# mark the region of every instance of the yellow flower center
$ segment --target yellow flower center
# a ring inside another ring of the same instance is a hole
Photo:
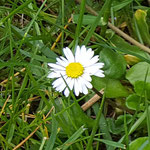
[[[73,63],[70,63],[66,68],[66,72],[67,76],[72,78],[76,78],[82,75],[84,70],[83,66],[79,63],[75,63],[77,62]]]

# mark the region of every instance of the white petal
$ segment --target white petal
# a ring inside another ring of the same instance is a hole
[[[83,78],[81,77],[80,81],[83,83],[84,83],[85,86],[90,89],[92,88],[92,84]]]
[[[69,77],[66,79],[66,81],[71,91],[73,89],[74,81],[75,80]]]
[[[65,84],[62,78],[61,77],[57,79],[56,79],[52,84],[54,88],[55,88],[60,85],[63,84]]]
[[[85,69],[85,73],[90,74],[88,75],[93,75],[100,69],[96,66],[92,66],[94,65],[87,67]]]
[[[82,76],[82,77],[88,81],[92,81],[92,79],[90,75],[90,74],[85,72]]]
[[[75,79],[74,86],[74,91],[76,96],[80,95],[79,94],[79,91],[78,86],[77,79]]]
[[[64,90],[64,94],[67,98],[69,96],[69,92],[70,93],[68,88],[66,86],[65,92]]]
[[[85,85],[85,84],[81,78],[80,81],[82,87],[82,91],[84,94],[88,94],[88,91],[86,86]]]
[[[94,55],[94,50],[93,52],[91,48],[90,47],[87,51],[87,55],[88,59],[91,59]]]
[[[82,84],[80,80],[81,77],[80,76],[77,80],[78,88],[80,93],[82,93]]]
[[[63,67],[59,65],[51,63],[48,63],[48,65],[54,69],[59,70],[65,70],[65,67]]]
[[[47,77],[50,78],[57,78],[62,76],[60,75],[65,75],[67,73],[64,71],[57,71],[49,73]]]
[[[69,62],[74,62],[74,57],[72,51],[67,47],[63,49],[63,51],[65,55]]]
[[[85,80],[86,81],[84,81],[87,88],[91,89],[93,87],[91,83]]]
[[[93,65],[96,66],[100,68],[103,68],[104,67],[104,63],[97,63]]]
[[[69,64],[69,61],[65,58],[61,56],[60,57],[64,62]]]
[[[60,92],[62,92],[66,86],[65,84],[60,84],[62,85],[57,86],[55,89]]]
[[[81,55],[80,51],[80,47],[78,46],[76,47],[75,58],[75,62],[79,62],[81,56],[80,53]]]
[[[94,50],[93,52],[91,48],[87,49],[86,48],[85,46],[82,46],[81,49],[82,50],[80,56],[81,59],[80,60],[84,66],[84,63],[86,66],[86,63],[90,63],[89,62],[93,56],[94,54]]]
[[[82,63],[83,68],[84,67],[88,66],[86,65],[89,64],[89,59],[87,59],[85,55],[81,55],[80,57],[81,57],[79,61],[78,61],[81,65]]]
[[[84,56],[87,54],[87,53],[85,45],[84,44],[81,48],[81,55]]]
[[[68,65],[68,62],[65,61],[60,59],[61,58],[56,58],[57,62],[56,61],[57,64],[62,66],[65,67]]]
[[[83,92],[85,95],[88,94],[88,91],[85,85],[83,86],[82,87]]]
[[[47,77],[50,78],[56,78],[61,77],[61,75],[54,72],[50,72],[52,73],[49,73]]]
[[[98,71],[93,75],[100,77],[105,77],[104,73],[103,75],[104,71],[100,70]]]
[[[96,63],[90,66],[86,67],[85,66],[85,71],[83,72],[88,73],[91,75],[94,75],[96,72],[100,70],[100,68],[103,68],[104,64],[105,63]]]
[[[99,56],[97,55],[95,56],[91,59],[89,61],[87,65],[85,66],[89,66],[94,64],[98,62],[99,60]]]

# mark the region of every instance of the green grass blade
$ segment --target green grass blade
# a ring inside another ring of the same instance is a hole
[[[25,7],[34,0],[29,0],[27,1],[18,7],[10,13],[7,17],[3,18],[0,22],[0,26],[9,18],[11,17],[16,13],[21,10]]]
[[[96,118],[92,131],[90,138],[87,145],[86,150],[90,150],[92,148],[92,144],[96,131],[97,130],[100,119],[102,112],[103,107],[105,98],[105,94],[104,93],[100,106],[99,111],[96,117]]]
[[[129,150],[129,138],[127,125],[126,114],[126,112],[124,112],[124,123],[125,135],[126,149]]]
[[[65,150],[68,149],[70,145],[72,145],[77,138],[79,138],[86,129],[86,128],[83,127],[85,126],[81,126],[68,140],[61,146],[59,146],[63,149],[61,150]]]
[[[91,27],[86,37],[85,38],[85,39],[82,44],[85,45],[87,45],[95,30],[99,22],[99,21],[104,13],[106,8],[107,8],[107,7],[111,0],[106,0],[105,4],[104,5],[100,11],[94,22]]]
[[[20,49],[21,49],[23,43],[28,33],[35,21],[38,15],[44,6],[47,1],[48,0],[45,0],[42,4],[40,8],[38,10],[36,14],[31,21],[22,39],[20,42],[17,52],[15,57],[17,57]]]
[[[100,35],[103,37],[105,37],[106,32],[107,28],[107,24],[108,23],[110,15],[111,7],[111,3],[112,5],[113,0],[107,0],[106,2],[105,9],[105,13],[103,15],[103,21],[105,25],[106,23],[106,25],[102,26],[101,27]]]
[[[74,43],[73,48],[73,52],[75,52],[75,49],[76,47],[79,43],[79,39],[80,31],[82,26],[82,22],[85,9],[86,0],[82,0],[81,3],[80,10],[80,14],[78,20],[77,26],[75,34]]]
[[[47,144],[45,150],[53,150],[53,149],[55,142],[57,134],[58,123],[54,116],[52,114],[52,128],[51,132],[52,130],[51,135],[48,141],[47,140]]]
[[[116,142],[102,139],[94,138],[94,140],[99,141],[105,143],[105,144],[110,146],[119,148],[126,149],[126,146],[123,144]]]

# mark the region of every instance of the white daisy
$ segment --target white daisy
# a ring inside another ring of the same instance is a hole
[[[99,63],[99,57],[98,55],[94,56],[94,50],[93,52],[91,48],[86,49],[85,45],[81,47],[81,49],[78,45],[76,48],[75,57],[73,54],[71,50],[67,47],[63,49],[63,50],[65,57],[56,58],[57,61],[56,64],[52,63],[48,63],[48,64],[51,68],[51,72],[48,74],[48,78],[57,78],[52,84],[55,89],[60,92],[64,91],[64,94],[67,98],[69,95],[69,90],[66,84],[69,86],[70,90],[74,90],[75,95],[78,96],[80,92],[81,93],[87,94],[88,93],[88,89],[91,89],[92,88],[92,84],[90,83],[92,79],[91,76],[94,75],[100,77],[105,77],[104,72],[104,71],[100,69],[103,68],[104,64],[105,63]],[[66,82],[66,83],[65,84],[64,79]]]

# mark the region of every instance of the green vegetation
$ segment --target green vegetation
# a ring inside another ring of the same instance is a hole
[[[122,149],[133,150],[150,150],[150,47],[150,0],[42,0],[1,0],[0,3],[0,149],[5,150],[66,150],[118,150]],[[92,82],[93,88],[89,90],[87,95],[81,94],[77,97],[72,90],[68,98],[63,93],[59,93],[53,88],[52,83],[54,79],[46,78],[50,72],[50,68],[47,64],[56,62],[56,58],[63,55],[63,47],[69,47],[74,53],[77,45],[81,46],[84,45],[93,50],[95,55],[99,55],[99,61],[105,64],[102,70],[104,70],[105,78],[92,76]],[[91,103],[86,103],[90,100]]]

